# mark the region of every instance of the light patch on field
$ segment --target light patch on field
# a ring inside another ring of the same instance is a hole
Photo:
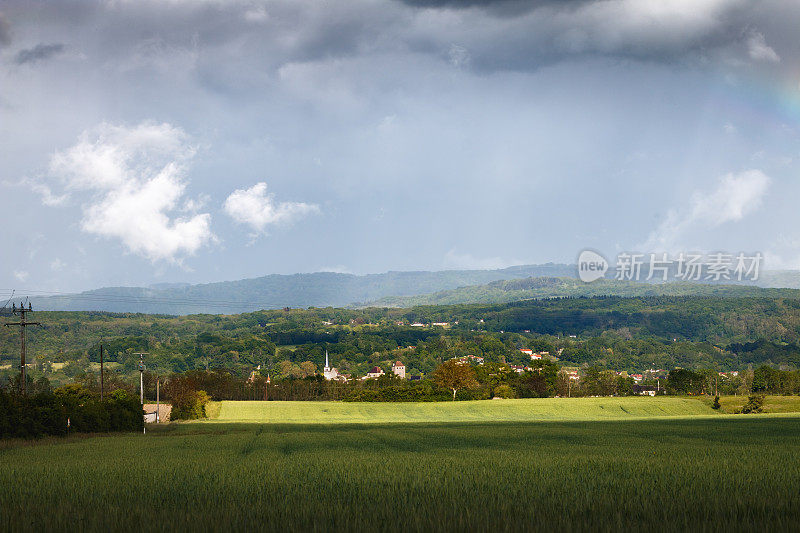
[[[709,406],[700,400],[683,398],[634,398],[551,398],[481,401],[394,403],[361,402],[357,403],[341,402],[299,402],[227,401],[221,402],[219,414],[212,422],[310,423],[334,424],[345,423],[369,424],[377,423],[464,422],[591,420],[609,420],[666,417],[678,417],[716,414]]]

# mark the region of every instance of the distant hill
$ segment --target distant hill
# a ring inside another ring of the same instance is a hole
[[[364,307],[370,305],[397,307],[433,304],[484,303],[501,303],[527,299],[560,296],[593,296],[606,295],[629,296],[662,295],[770,295],[752,284],[726,285],[708,285],[697,283],[648,284],[604,279],[586,285],[576,279],[577,271],[575,265],[549,263],[541,265],[526,265],[494,270],[465,270],[390,272],[379,274],[359,275],[325,272],[285,275],[273,275],[243,280],[194,285],[175,283],[158,284],[147,287],[108,287],[75,294],[40,296],[21,294],[16,296],[30,296],[37,310],[130,312],[172,315],[238,313],[267,309],[319,307]],[[800,288],[800,271],[773,271],[763,273],[757,285],[761,287],[779,287]]]
[[[653,296],[697,296],[742,297],[752,296],[767,297],[784,297],[795,298],[800,297],[800,289],[764,288],[751,285],[726,285],[685,282],[674,282],[658,284],[602,279],[588,284],[573,278],[539,277],[530,277],[525,279],[493,281],[487,284],[460,288],[428,294],[398,297],[386,297],[371,303],[370,306],[406,308],[422,305],[484,304],[505,303],[530,299],[559,297],[596,296],[613,296],[630,297]]]
[[[493,281],[542,276],[555,277],[567,277],[576,275],[574,265],[551,264],[518,266],[495,270],[466,270],[390,272],[380,274],[358,275],[327,272],[287,275],[270,275],[253,279],[196,285],[164,284],[147,287],[110,287],[73,294],[50,296],[30,296],[37,310],[134,312],[178,315],[208,313],[236,313],[287,307],[341,307],[368,302],[391,296],[410,296],[488,283]]]

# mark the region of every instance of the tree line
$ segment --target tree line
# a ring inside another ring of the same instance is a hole
[[[178,317],[133,314],[49,312],[36,315],[48,327],[29,331],[29,372],[34,378],[47,377],[56,387],[71,382],[81,375],[98,371],[101,344],[105,351],[106,372],[131,382],[138,378],[138,352],[147,352],[145,364],[152,373],[163,376],[195,370],[225,370],[240,378],[247,378],[255,369],[278,379],[311,377],[322,369],[326,350],[341,373],[362,377],[373,365],[388,369],[394,360],[403,360],[411,377],[429,376],[445,360],[466,355],[482,357],[488,362],[526,365],[530,359],[518,350],[524,348],[547,352],[561,364],[632,372],[655,368],[713,369],[721,372],[765,365],[783,370],[800,368],[800,300],[786,297],[766,298],[664,297],[612,297],[548,299],[496,305],[427,306],[408,309],[289,309],[230,315],[198,315]],[[0,381],[14,378],[18,357],[18,341],[12,330],[0,327]],[[430,326],[435,321],[449,324],[444,328]]]

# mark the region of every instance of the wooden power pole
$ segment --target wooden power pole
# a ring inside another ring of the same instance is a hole
[[[144,406],[144,399],[143,378],[143,372],[145,371],[146,367],[142,358],[146,355],[150,354],[146,352],[137,352],[132,355],[139,355],[140,359],[139,365],[140,377],[140,403]]]
[[[12,313],[20,316],[20,322],[6,323],[5,327],[14,326],[19,326],[20,330],[20,394],[26,395],[26,327],[30,325],[36,325],[41,326],[40,322],[30,322],[26,320],[26,313],[33,313],[32,306],[29,302],[27,310],[21,302],[20,308],[12,307]]]
[[[100,346],[100,391],[101,403],[104,399],[104,348],[102,344]]]
[[[160,376],[157,376],[156,387],[156,423],[160,423]]]

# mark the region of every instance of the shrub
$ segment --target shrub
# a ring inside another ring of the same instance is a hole
[[[712,409],[719,410],[721,406],[719,396],[715,396],[712,406]]]
[[[753,395],[749,396],[748,400],[741,410],[741,413],[745,414],[754,413],[761,413],[763,405],[765,399],[764,395],[758,394]]]
[[[172,401],[172,410],[169,417],[173,420],[191,420],[195,419],[206,418],[206,405],[211,399],[205,391],[183,390],[173,396]]]
[[[516,395],[512,387],[504,384],[497,387],[494,391],[494,396],[502,398],[515,398]]]
[[[83,387],[74,384],[57,390],[53,393],[47,392],[26,396],[0,391],[0,437],[10,437],[33,438],[45,435],[64,435],[70,432],[104,432],[141,430],[143,426],[143,412],[138,398],[125,391],[114,391],[103,401]]]

